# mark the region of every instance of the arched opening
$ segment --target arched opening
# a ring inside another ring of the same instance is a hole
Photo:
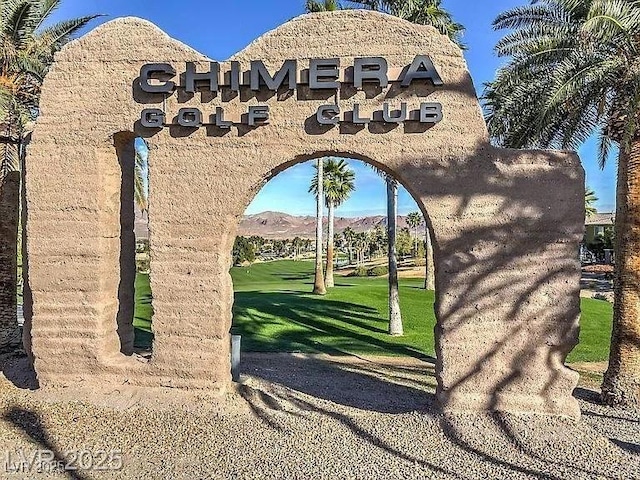
[[[320,155],[287,163],[274,172],[250,203],[241,221],[233,249],[231,273],[234,289],[232,334],[241,336],[240,382],[247,388],[269,389],[276,385],[341,403],[347,402],[353,406],[388,409],[391,401],[398,408],[415,408],[428,402],[435,390],[435,323],[433,279],[433,253],[427,240],[428,224],[424,210],[389,169],[363,158],[341,155]],[[322,275],[327,295],[313,295],[316,278],[316,247],[318,160],[323,163]],[[394,314],[400,316],[403,335],[390,335],[390,319]],[[395,253],[390,251],[389,235],[394,238]],[[399,299],[397,311],[393,301],[395,291]]]

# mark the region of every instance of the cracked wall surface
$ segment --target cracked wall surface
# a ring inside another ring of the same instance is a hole
[[[578,403],[570,396],[579,376],[564,366],[565,357],[577,342],[579,311],[579,266],[577,253],[583,230],[583,171],[575,153],[507,150],[492,148],[467,66],[459,48],[432,29],[372,11],[344,11],[300,16],[261,37],[232,58],[246,70],[251,60],[263,60],[272,73],[288,59],[297,59],[303,69],[311,58],[339,58],[342,65],[352,65],[355,57],[384,56],[392,68],[408,65],[416,55],[429,55],[445,83],[441,89],[423,85],[356,90],[345,85],[334,98],[299,89],[293,95],[242,90],[239,95],[179,92],[166,98],[142,92],[137,81],[141,65],[166,61],[181,71],[188,60],[206,69],[209,59],[163,33],[151,23],[137,18],[121,18],[104,24],[62,49],[44,83],[40,114],[28,152],[27,199],[28,209],[27,236],[33,309],[31,334],[34,363],[41,385],[71,385],[89,377],[112,383],[223,390],[230,382],[229,334],[234,291],[229,273],[232,245],[245,208],[268,179],[291,165],[329,153],[367,161],[394,175],[417,200],[432,228],[436,265],[436,337],[438,400],[445,409],[522,411],[579,416]],[[118,320],[128,308],[121,294],[121,256],[128,225],[121,217],[122,161],[130,152],[119,143],[142,135],[150,145],[150,229],[154,346],[151,361],[144,363],[127,354],[130,337]],[[359,103],[366,109],[378,109],[383,102],[406,102],[413,108],[425,100],[443,104],[444,120],[428,129],[372,123],[360,129],[348,124],[322,129],[314,119],[318,106],[337,100],[344,111]],[[228,118],[239,117],[250,105],[269,104],[271,122],[256,129],[238,125],[225,132],[210,126],[194,129],[172,126],[159,131],[142,128],[139,121],[142,108],[163,108],[171,119],[180,107],[196,106],[209,114],[222,105]]]

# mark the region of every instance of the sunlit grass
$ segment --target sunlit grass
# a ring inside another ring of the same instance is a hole
[[[393,338],[387,334],[387,278],[336,277],[336,286],[325,296],[312,296],[313,262],[285,260],[243,267],[234,267],[231,271],[235,293],[232,333],[242,334],[242,348],[246,351],[314,352],[383,355],[434,356],[434,292],[422,290],[423,279],[418,278],[400,278],[400,299],[405,336]],[[609,341],[611,329],[612,307],[608,302],[582,298],[582,311],[580,343],[569,356],[569,361],[602,361],[608,358]],[[138,275],[136,286],[137,299],[134,324],[136,328],[136,345],[143,346],[151,341],[150,319],[151,311],[148,275]]]

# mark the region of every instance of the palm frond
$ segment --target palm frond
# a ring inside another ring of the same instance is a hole
[[[441,0],[352,0],[349,4],[359,5],[371,10],[384,12],[404,19],[413,23],[432,26],[437,29],[440,33],[447,36],[455,43],[463,49],[467,48],[462,39],[465,29],[463,25],[454,21],[452,15],[446,10],[441,7]]]
[[[635,73],[638,69],[640,29],[640,2],[635,0],[537,0],[528,5],[509,10],[497,17],[493,25],[497,29],[512,29],[497,43],[496,50],[500,56],[509,58],[508,63],[497,72],[496,77],[485,89],[483,100],[487,122],[491,136],[497,143],[516,148],[530,146],[561,148],[575,148],[596,132],[600,134],[600,163],[605,162],[613,140],[620,142],[636,136],[638,131],[637,117],[640,105],[636,99]],[[611,128],[615,124],[619,134]]]
[[[9,172],[19,170],[19,149],[17,144],[6,141],[0,141],[0,180],[4,178]]]
[[[4,85],[0,82],[0,118],[4,119],[8,117],[10,113],[10,107],[12,103],[13,95],[12,91],[10,90]]]
[[[598,162],[600,169],[604,169],[609,158],[611,150],[612,142],[611,138],[608,134],[605,127],[598,132]]]
[[[350,169],[348,164],[345,159],[337,159],[333,157],[329,157],[323,160],[323,190],[325,198],[325,202],[328,206],[330,203],[337,207],[347,200],[351,194],[355,189],[355,173]],[[317,166],[314,165],[316,172],[312,178],[310,186],[308,191],[316,196],[318,191],[318,181]]]
[[[500,14],[493,22],[493,26],[495,30],[506,29],[518,30],[543,25],[541,24],[561,26],[568,24],[569,14],[561,5],[535,4],[513,8]]]
[[[38,30],[53,12],[60,6],[61,0],[40,0],[39,5],[40,3],[39,16],[39,20],[36,25],[35,30]]]
[[[100,15],[92,15],[59,22],[43,30],[37,34],[38,39],[41,43],[43,48],[53,51],[57,50],[63,45],[69,41],[84,27],[92,20],[102,16]]]
[[[22,46],[26,39],[30,35],[32,31],[29,31],[29,15],[32,8],[31,2],[25,0],[16,3],[14,8],[4,26],[3,35],[11,39],[12,42],[19,47]]]
[[[587,187],[585,189],[585,212],[587,216],[593,215],[597,213],[597,210],[594,204],[599,200],[594,191],[591,188]]]
[[[306,11],[309,13],[325,12],[341,10],[341,6],[337,0],[307,0],[305,6]]]
[[[13,132],[17,132],[18,138],[26,123],[31,121],[37,116],[41,84],[53,60],[53,55],[83,27],[97,16],[89,16],[63,21],[42,29],[43,23],[59,4],[61,0],[0,0],[0,87],[0,123],[8,124]],[[4,161],[6,171],[7,161]]]

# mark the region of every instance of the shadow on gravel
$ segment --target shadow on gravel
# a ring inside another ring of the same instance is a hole
[[[630,418],[632,414],[630,411],[628,417],[613,414],[618,412],[614,409],[606,408],[602,402],[599,392],[579,387],[574,390],[574,396],[578,399],[589,404],[581,409],[584,416],[593,417],[599,417],[612,420],[640,424],[640,418]],[[591,406],[595,407],[599,407],[611,413],[596,412]]]
[[[428,382],[428,377],[434,377],[433,364],[424,362],[413,367],[391,365],[359,360],[353,363],[346,363],[299,355],[275,354],[251,354],[243,361],[242,370],[250,375],[304,394],[341,405],[375,412],[396,414],[417,411],[430,411],[434,409],[435,395],[428,390],[433,390],[435,381]],[[262,399],[268,408],[277,410],[273,403]]]
[[[495,455],[491,448],[485,448],[483,442],[469,432],[469,416],[446,415],[441,421],[441,426],[446,436],[460,448],[479,457],[482,461],[498,465],[512,472],[533,478],[559,480],[567,478],[600,478],[614,480],[618,478],[632,478],[625,474],[621,465],[617,467],[607,462],[594,462],[586,456],[572,453],[585,449],[591,449],[591,456],[605,458],[614,454],[608,445],[598,442],[598,448],[592,443],[599,437],[595,435],[585,437],[584,427],[566,418],[517,415],[495,412],[487,415],[483,437],[491,438],[494,445],[503,445],[503,452],[511,450],[519,455]],[[626,464],[625,468],[632,472],[633,468]],[[614,444],[620,446],[618,442],[612,440]],[[558,456],[558,452],[567,452]],[[535,469],[531,466],[541,466]],[[565,475],[570,471],[570,476]]]
[[[636,444],[612,438],[610,441],[622,449],[631,453],[638,454],[640,454],[640,444]]]
[[[384,425],[391,420],[386,415],[372,422],[372,417],[377,414],[388,415],[419,413],[426,423],[436,422],[453,455],[469,462],[491,465],[498,468],[505,478],[526,478],[560,480],[572,478],[633,478],[634,460],[640,448],[631,438],[616,439],[609,438],[616,429],[616,424],[593,430],[586,421],[576,422],[560,417],[495,413],[475,414],[466,413],[442,414],[434,402],[433,364],[412,360],[410,365],[396,365],[363,359],[285,354],[248,354],[243,360],[242,371],[249,384],[240,384],[239,391],[257,417],[272,428],[285,435],[290,429],[287,416],[305,417],[305,412],[319,413],[324,417],[338,422],[366,442],[398,458],[433,470],[436,479],[450,474],[455,478],[466,478],[464,470],[450,469],[451,465],[430,461],[429,449],[406,448],[384,432]],[[591,398],[589,391],[578,391],[576,396]],[[583,414],[590,415],[589,403],[583,403]],[[586,456],[574,452],[590,452]],[[383,430],[370,426],[379,424]],[[352,411],[348,408],[354,408],[365,412]],[[600,462],[593,458],[609,459]]]
[[[325,415],[336,420],[348,428],[356,435],[378,448],[379,448],[396,457],[409,462],[429,468],[435,472],[442,474],[450,475],[456,478],[470,480],[470,477],[465,476],[456,471],[448,469],[445,465],[437,465],[422,458],[412,455],[400,450],[373,433],[368,431],[357,424],[352,418],[345,414],[320,407],[304,401],[297,398],[297,403],[317,412]],[[435,413],[432,410],[431,414]]]
[[[430,391],[435,387],[425,380],[434,376],[433,365],[429,362],[413,366],[385,364],[361,359],[354,363],[287,354],[249,354],[243,364],[243,370],[252,376],[270,382],[266,386],[256,387],[244,384],[239,386],[239,393],[247,402],[256,417],[275,430],[284,433],[285,429],[279,422],[282,414],[300,416],[300,411],[318,413],[340,423],[357,436],[374,446],[402,460],[431,469],[438,474],[466,480],[471,478],[450,469],[445,465],[439,465],[399,449],[376,432],[370,431],[347,413],[333,409],[332,404],[386,414],[400,414],[418,411],[430,417],[436,416],[435,397]],[[330,402],[317,403],[316,399]]]
[[[35,390],[39,388],[39,384],[37,380],[36,374],[32,364],[28,357],[24,354],[20,355],[12,354],[0,356],[0,370],[5,377],[15,386],[20,389]]]
[[[262,404],[273,410],[281,410],[276,400],[265,392],[247,385],[240,385],[238,389],[239,394],[243,397],[251,409],[254,415],[257,417],[267,425],[273,429],[283,433],[283,429],[277,422],[273,421],[266,408],[259,406]]]
[[[29,464],[19,466],[27,469],[27,471],[20,470],[15,473],[26,473],[35,474],[40,466],[45,473],[55,466],[62,466],[62,468],[56,468],[54,472],[62,472],[69,478],[73,480],[89,480],[90,477],[84,475],[77,470],[72,470],[64,467],[74,467],[73,461],[71,461],[67,458],[56,448],[55,443],[49,436],[43,424],[39,415],[35,412],[17,407],[13,407],[4,414],[2,419],[24,434],[27,439],[31,442],[35,442],[31,449],[23,451],[27,463],[32,461],[33,465]],[[23,462],[22,457],[19,456],[14,459],[18,462]],[[11,464],[6,466],[11,468]]]
[[[619,478],[635,478],[624,471],[634,471],[633,461],[624,463],[624,457],[609,444],[597,440],[604,440],[618,429],[614,426],[602,427],[592,430],[582,424],[563,417],[531,415],[519,415],[498,412],[479,414],[474,418],[485,418],[484,437],[491,438],[494,445],[503,445],[503,451],[513,450],[519,453],[519,460],[508,461],[509,456],[495,455],[469,428],[469,420],[474,415],[445,415],[441,420],[441,428],[449,440],[460,448],[479,457],[484,462],[489,462],[514,472],[534,478],[560,480],[566,478],[601,478],[613,480]],[[638,453],[640,446],[612,438],[607,438],[611,443],[630,453]],[[579,450],[590,450],[590,455],[594,458],[604,458],[619,457],[617,466],[610,462],[595,462],[589,459],[589,455],[574,455]],[[625,421],[629,419],[599,415],[608,418],[614,418]],[[531,465],[543,465],[538,469],[532,469]],[[591,414],[583,408],[583,414]],[[566,477],[566,472],[570,472],[570,477]],[[558,452],[567,452],[559,456]]]
[[[562,480],[563,477],[557,477],[544,472],[537,471],[520,465],[516,462],[509,462],[506,455],[502,458],[489,453],[475,442],[469,439],[466,434],[469,429],[469,416],[465,416],[461,418],[454,416],[444,416],[439,420],[442,430],[447,438],[455,445],[465,451],[478,457],[479,461],[495,464],[513,472],[526,475],[532,478]],[[497,443],[498,439],[514,446],[518,444],[513,435],[505,426],[500,414],[494,413],[486,416],[493,420],[498,428],[492,429],[490,436],[486,434],[490,432],[485,432],[486,439],[491,438],[492,443]]]
[[[587,389],[581,387],[577,387],[574,389],[573,396],[576,398],[585,402],[595,405],[602,405],[599,393],[595,391]]]

